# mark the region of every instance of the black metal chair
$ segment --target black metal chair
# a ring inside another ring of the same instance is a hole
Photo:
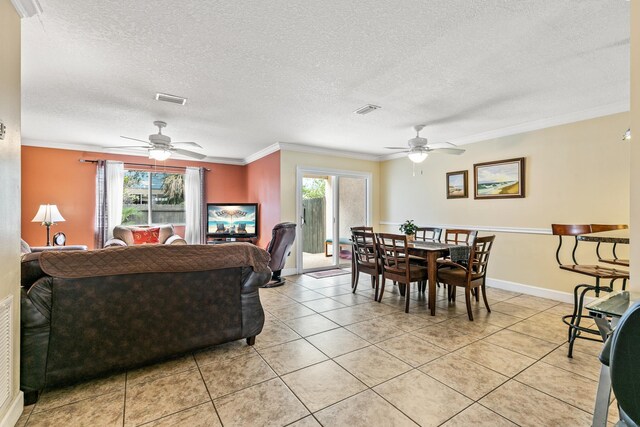
[[[591,233],[592,229],[589,224],[552,224],[552,234],[559,236],[559,242],[556,254],[556,260],[560,269],[595,278],[595,285],[583,283],[576,285],[574,289],[574,308],[572,314],[563,316],[562,320],[568,327],[568,340],[569,344],[568,357],[572,358],[573,347],[576,339],[580,338],[595,341],[602,341],[600,333],[597,329],[589,328],[580,325],[583,317],[589,317],[583,315],[584,297],[589,292],[594,292],[597,298],[602,291],[611,293],[615,281],[621,279],[623,291],[626,287],[626,282],[629,278],[629,273],[618,269],[592,265],[579,264],[576,259],[576,253],[579,235]],[[574,264],[564,264],[560,258],[560,254],[563,243],[563,237],[574,237],[575,242],[572,251],[571,258]],[[601,279],[610,279],[610,286],[601,286]],[[593,334],[596,338],[588,336]]]
[[[638,396],[638,384],[640,384],[640,364],[637,363],[640,356],[640,340],[638,331],[640,330],[640,302],[637,302],[624,314],[606,344],[600,357],[601,362],[610,367],[611,385],[616,397],[621,421],[625,424],[615,424],[631,427],[637,427],[640,423],[640,400]]]

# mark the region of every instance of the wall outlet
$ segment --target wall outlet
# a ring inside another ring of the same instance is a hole
[[[0,140],[4,140],[6,131],[6,127],[2,121],[0,121]]]

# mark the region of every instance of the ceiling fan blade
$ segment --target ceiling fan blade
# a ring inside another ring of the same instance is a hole
[[[170,150],[175,153],[194,158],[199,159],[203,159],[207,157],[206,155],[199,153],[187,150],[180,149],[176,148],[171,148]]]
[[[172,142],[172,145],[177,145],[188,146],[198,148],[204,148],[198,144],[194,142]]]
[[[150,145],[150,142],[148,141],[143,140],[135,138],[124,136],[119,136],[122,138],[127,139],[144,143]]]
[[[146,146],[122,146],[108,147],[104,147],[102,148],[109,149],[123,149],[136,148],[140,148],[147,149],[152,148],[148,145]]]
[[[435,149],[430,149],[429,152],[434,152],[439,153],[459,155],[462,154],[466,151],[465,149],[455,148],[437,148]]]
[[[406,145],[405,147],[390,147],[388,146],[383,148],[388,149],[398,149],[405,150],[407,149]]]
[[[444,141],[446,142],[443,142],[429,143],[429,146],[432,147],[436,147],[443,146],[457,148],[458,146],[452,143],[448,142]]]

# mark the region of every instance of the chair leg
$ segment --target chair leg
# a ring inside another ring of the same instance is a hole
[[[373,274],[371,277],[371,283],[372,289],[375,288],[375,280]]]
[[[386,279],[383,271],[381,282],[379,295],[378,302],[381,302],[384,292]]]
[[[484,303],[486,308],[489,313],[491,312],[491,310],[488,303],[486,292],[486,287],[484,282],[483,280],[483,284],[481,286],[482,294]],[[476,291],[479,292],[479,291],[480,290]]]
[[[584,297],[588,291],[593,290],[598,291],[598,289],[591,286],[587,286],[581,293],[578,303],[578,307],[574,308],[574,311],[577,311],[577,315],[570,330],[573,329],[570,333],[568,357],[572,358],[573,347],[578,335],[580,323],[582,318],[582,311],[583,307]]]
[[[409,309],[410,293],[410,283],[407,283],[405,286],[405,313],[409,313]]]
[[[576,314],[577,314],[578,300],[578,294],[580,289],[584,287],[589,287],[592,285],[584,284],[578,284],[574,289],[574,306],[569,327],[568,330],[568,337],[567,341],[571,343],[572,337],[572,333],[574,328],[571,325],[575,324]]]
[[[479,302],[479,289],[476,288],[474,293],[476,301],[477,302]]]
[[[355,293],[357,289],[357,287],[359,280],[359,274],[357,271],[353,277],[352,288],[352,293]]]
[[[401,296],[405,296],[406,292],[407,285],[406,284],[398,283],[398,285],[399,291]],[[395,281],[394,283],[396,283]]]
[[[379,276],[377,275],[372,275],[372,281],[374,285],[374,300],[377,301],[378,301],[379,286]]]
[[[471,297],[472,297],[471,293],[471,289],[467,285],[465,288],[465,294],[466,304],[468,316],[470,321],[473,321],[473,318],[471,304]]]

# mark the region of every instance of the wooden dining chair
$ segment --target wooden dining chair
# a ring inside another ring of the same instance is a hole
[[[568,357],[572,358],[573,347],[576,339],[580,338],[595,341],[602,341],[600,333],[597,329],[589,328],[580,325],[583,315],[584,298],[588,292],[593,292],[598,298],[600,291],[611,292],[615,281],[621,279],[623,291],[626,287],[626,283],[629,278],[629,273],[618,269],[593,265],[579,264],[576,258],[576,251],[579,243],[578,236],[591,233],[592,229],[590,224],[552,224],[552,234],[558,236],[559,240],[556,252],[556,260],[560,269],[587,276],[595,279],[595,285],[580,283],[574,287],[574,306],[572,314],[563,316],[562,320],[568,327],[568,340],[569,346]],[[571,260],[574,264],[564,264],[560,256],[564,238],[572,238],[574,242],[571,254]],[[609,286],[601,286],[601,279],[610,280]],[[595,338],[583,334],[595,335]]]
[[[477,230],[457,229],[445,229],[444,243],[455,244],[470,244],[477,236],[478,232]]]
[[[375,236],[371,231],[357,230],[352,229],[352,238],[354,266],[356,273],[352,283],[352,292],[355,293],[358,285],[360,273],[371,275],[371,282],[374,289],[374,298],[377,302],[381,271],[382,269],[375,242]]]
[[[375,233],[378,253],[382,262],[382,279],[378,301],[381,302],[384,292],[386,279],[396,282],[405,288],[405,312],[409,313],[410,289],[411,282],[425,282],[428,278],[428,272],[427,267],[412,263],[408,255],[407,246],[407,239],[406,235],[383,233]]]
[[[355,252],[352,244],[351,250],[352,248],[352,260],[351,265],[352,269],[351,274],[351,285],[353,289],[355,284],[358,273],[357,268],[357,264],[355,261]],[[350,228],[350,232],[357,231],[363,231],[373,233],[373,227],[367,226],[355,226]]]
[[[496,236],[485,236],[483,237],[475,238],[470,249],[469,259],[465,265],[448,260],[441,261],[441,264],[450,268],[443,268],[438,270],[438,281],[443,283],[449,286],[449,297],[450,301],[455,301],[456,286],[464,287],[467,311],[469,320],[473,322],[473,317],[471,305],[472,290],[476,288],[476,295],[480,294],[477,289],[481,290],[485,306],[488,312],[491,312],[486,295],[486,274],[490,253]]]
[[[428,227],[420,227],[416,229],[415,236],[415,241],[439,242],[441,237],[442,232],[442,228]]]
[[[604,258],[600,253],[601,243],[603,242],[598,242],[596,248],[596,252],[599,262],[629,267],[629,259],[619,259],[616,253],[617,243],[613,243],[611,250],[612,252],[613,258]],[[591,224],[591,232],[595,233],[598,232],[602,232],[627,229],[630,227],[625,224]]]

